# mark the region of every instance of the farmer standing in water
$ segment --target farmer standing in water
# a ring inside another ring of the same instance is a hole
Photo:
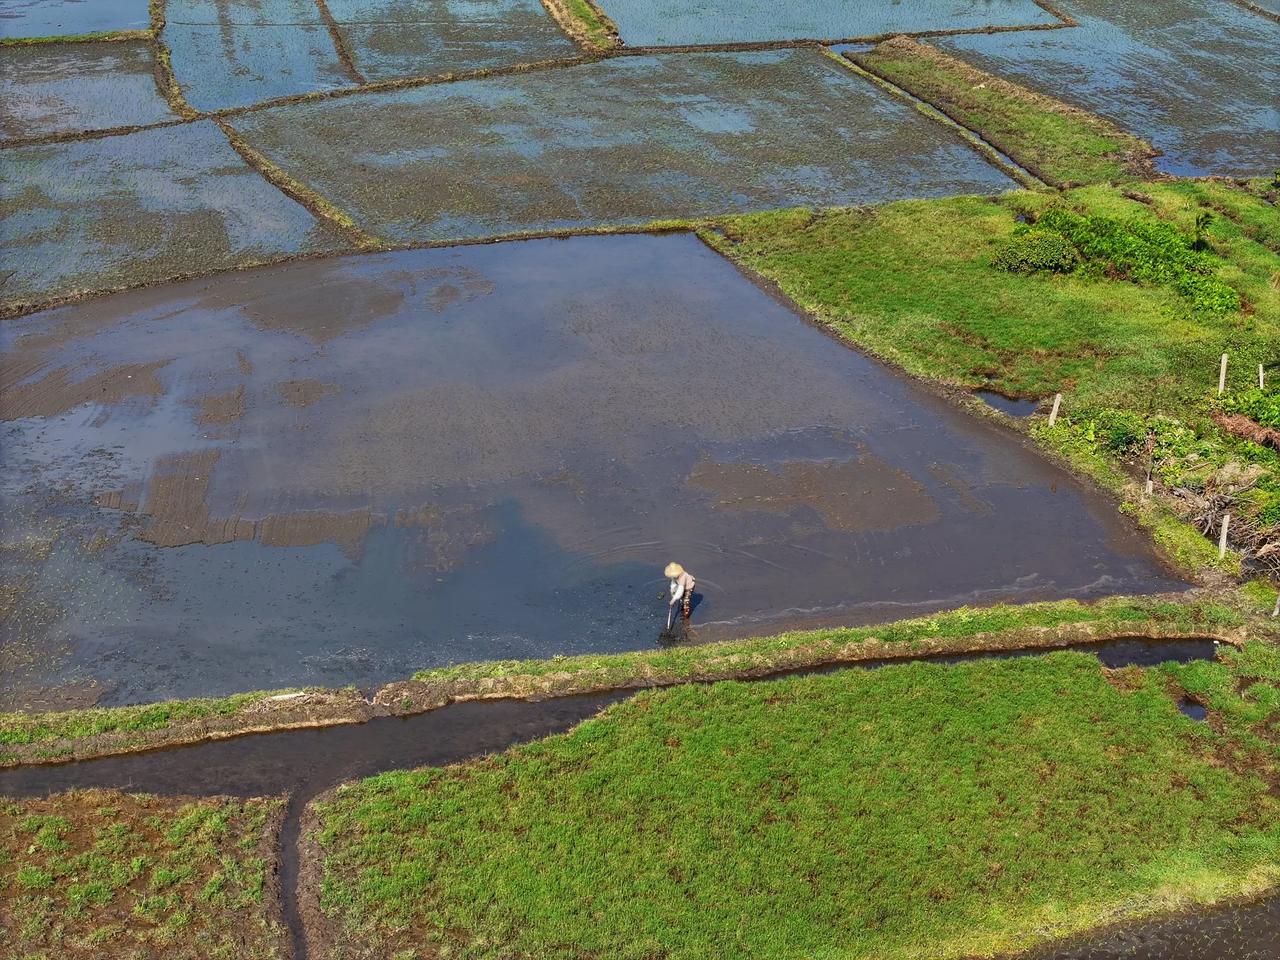
[[[671,581],[669,607],[673,607],[682,601],[682,615],[685,620],[690,619],[692,594],[696,583],[695,578],[678,563],[672,562],[666,566],[664,573]]]

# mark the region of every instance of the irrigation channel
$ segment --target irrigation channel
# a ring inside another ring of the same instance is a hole
[[[280,874],[283,913],[293,944],[294,960],[308,957],[308,944],[299,903],[300,837],[303,812],[313,798],[341,783],[391,770],[458,763],[567,730],[631,694],[629,690],[535,700],[481,700],[464,702],[409,717],[378,717],[364,724],[252,734],[226,740],[62,764],[44,764],[0,770],[0,795],[18,798],[48,795],[74,789],[103,788],[166,795],[225,795],[241,797],[288,794],[289,800],[281,833]],[[1147,958],[1165,960],[1249,960],[1269,955],[1250,951],[1280,936],[1280,897],[1261,902],[1181,916],[1118,929],[1100,938],[1033,954],[1036,960],[1099,960]],[[1106,668],[1214,659],[1218,642],[1208,639],[1152,640],[1135,636],[1066,648],[1095,654]],[[794,674],[877,668],[906,660],[869,661],[790,671],[752,680],[759,682]],[[1043,655],[1043,650],[973,653],[921,659],[937,663]]]

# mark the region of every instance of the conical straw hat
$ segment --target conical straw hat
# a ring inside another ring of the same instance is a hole
[[[663,574],[669,578],[677,578],[685,572],[683,567],[679,563],[672,562],[667,565]]]

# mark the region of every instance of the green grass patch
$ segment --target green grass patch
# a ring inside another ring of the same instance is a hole
[[[1044,181],[1060,186],[1124,180],[1138,176],[1155,151],[1150,145],[1104,119],[979,70],[931,46],[903,37],[883,42],[870,51],[851,57],[859,66],[915,95],[981,136]]]
[[[87,739],[104,733],[153,731],[183,723],[233,714],[281,691],[262,691],[217,698],[204,698],[168,701],[151,704],[109,708],[95,708],[45,713],[0,713],[0,745],[21,745],[58,740]]]
[[[734,682],[642,693],[567,734],[453,768],[390,773],[341,788],[319,804],[324,870],[322,907],[338,925],[345,957],[405,956],[699,958],[728,953],[759,958],[955,957],[1013,949],[1137,911],[1221,897],[1275,880],[1280,846],[1280,804],[1262,777],[1220,762],[1218,734],[1179,715],[1161,671],[1126,671],[1123,683],[1111,682],[1090,655],[1060,653],[1041,658],[941,666],[921,663],[749,684]]]
[[[23,801],[0,800],[0,928],[7,932],[0,946],[0,959],[75,955],[191,958],[232,957],[277,958],[285,955],[283,933],[262,893],[271,870],[282,800],[176,799],[129,795],[108,791],[82,791]]]

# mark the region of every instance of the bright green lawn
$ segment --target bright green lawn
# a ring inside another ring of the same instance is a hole
[[[1276,877],[1280,846],[1280,804],[1260,776],[1236,772],[1214,757],[1221,738],[1178,713],[1160,671],[1131,671],[1114,686],[1090,655],[1062,653],[1040,658],[943,666],[921,664],[760,682],[691,686],[640,695],[570,733],[460,767],[386,774],[341,789],[322,804],[324,864],[323,907],[346,933],[335,956],[453,957],[620,958],[859,958],[952,957],[1004,949],[1160,904],[1221,896]]]

